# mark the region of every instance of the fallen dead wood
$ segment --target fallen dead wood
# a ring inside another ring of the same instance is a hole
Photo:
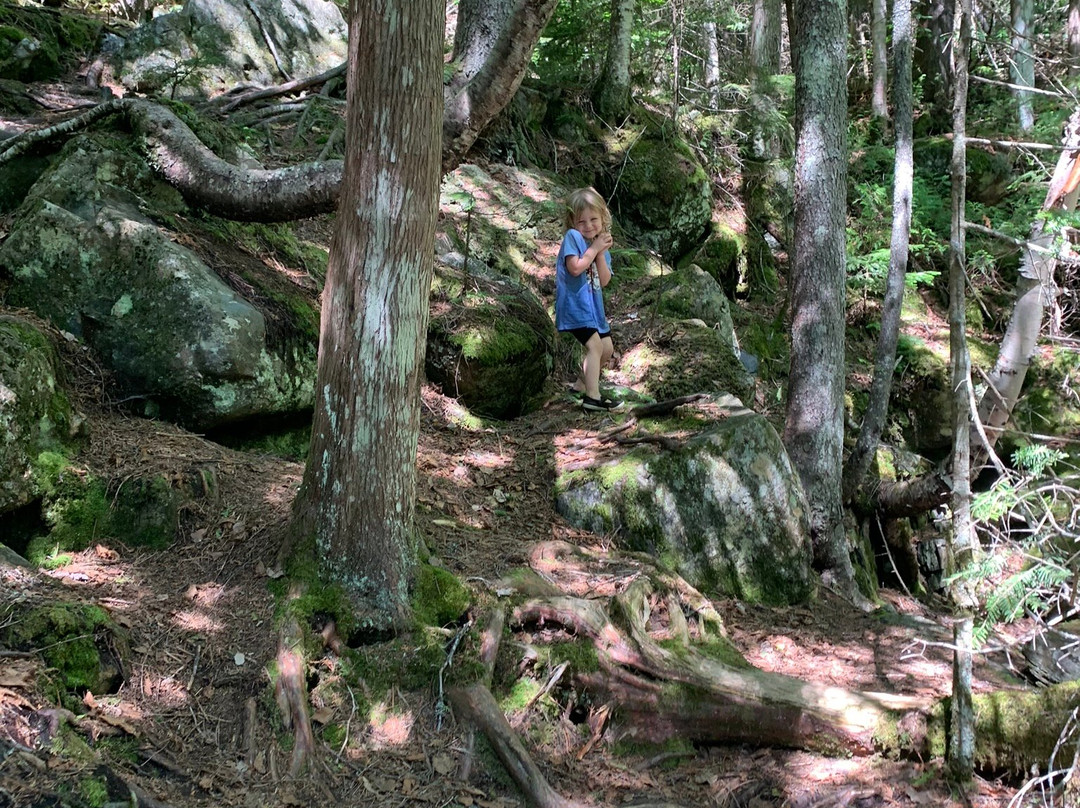
[[[266,99],[299,92],[324,84],[330,80],[344,75],[347,64],[343,63],[316,76],[303,79],[297,79],[275,86],[246,91],[242,94],[230,96],[220,96],[213,101],[227,101],[221,108],[222,112],[227,113],[243,105]]]
[[[535,623],[564,626],[572,634],[591,641],[597,653],[600,671],[576,673],[579,681],[600,702],[614,701],[627,733],[640,740],[659,743],[676,736],[695,742],[793,747],[828,753],[869,754],[875,750],[875,736],[908,714],[909,734],[917,741],[927,722],[922,714],[933,704],[925,699],[851,691],[754,669],[733,667],[688,649],[676,655],[645,636],[637,617],[630,621],[639,625],[628,633],[615,626],[599,603],[576,598],[553,598],[524,604],[514,612],[514,623],[520,626]],[[622,607],[626,616],[642,610],[640,587]]]

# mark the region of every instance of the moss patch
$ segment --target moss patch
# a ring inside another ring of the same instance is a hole
[[[118,670],[104,664],[99,645],[105,647],[106,636],[111,636],[114,642],[118,631],[106,612],[99,607],[76,604],[57,603],[32,609],[5,630],[5,645],[12,648],[36,651],[56,673],[57,680],[64,690],[75,694],[88,690],[97,694],[106,692],[115,686]]]
[[[418,570],[413,599],[413,614],[417,621],[426,626],[442,626],[459,620],[468,608],[472,600],[471,594],[462,582],[450,572],[442,568],[429,565],[421,565]]]

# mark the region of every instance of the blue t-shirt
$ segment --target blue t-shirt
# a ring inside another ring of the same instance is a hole
[[[555,317],[557,330],[564,331],[580,328],[593,328],[602,334],[611,331],[605,313],[602,291],[598,279],[590,280],[590,272],[585,272],[577,276],[571,275],[566,266],[566,257],[570,255],[581,257],[587,252],[589,246],[580,232],[575,229],[569,229],[564,236],[558,256],[556,268],[556,288]],[[611,264],[610,253],[605,250],[605,258],[610,270]]]

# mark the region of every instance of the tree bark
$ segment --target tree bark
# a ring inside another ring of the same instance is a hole
[[[345,175],[323,295],[316,405],[310,453],[294,517],[300,535],[313,533],[325,579],[339,583],[374,622],[404,625],[408,612],[408,584],[416,556],[412,527],[419,418],[419,393],[433,262],[440,168],[441,55],[444,20],[439,0],[378,1],[352,0],[350,7],[350,41]]]
[[[869,399],[856,444],[845,468],[844,485],[844,500],[849,501],[859,487],[877,449],[887,413],[894,371],[909,250],[913,181],[913,142],[912,33],[911,0],[893,0],[893,87],[895,127],[894,185],[889,267],[882,307],[881,324],[876,350],[874,374]]]
[[[719,108],[720,100],[720,61],[716,22],[710,19],[703,24],[704,80],[708,102],[711,108],[715,110]],[[709,14],[713,13],[711,4]]]
[[[632,30],[636,0],[611,0],[610,11],[610,31],[604,64],[593,94],[595,108],[601,118],[613,123],[620,121],[626,114],[629,108],[631,91],[630,82],[630,65]]]
[[[966,118],[968,75],[968,58],[971,33],[969,0],[957,0],[954,40],[954,77],[953,146],[950,166],[951,186],[951,214],[949,296],[950,350],[953,428],[951,500],[953,530],[949,543],[949,574],[953,575],[968,566],[972,559],[974,540],[971,516],[971,427],[972,423],[970,361],[966,336],[966,247],[965,239],[966,179]],[[953,602],[962,607],[969,607],[971,598],[958,580],[951,590]]]
[[[889,116],[887,100],[887,33],[888,20],[886,0],[872,0],[871,36],[873,57],[872,62],[872,84],[871,107],[872,117],[881,121],[887,120]],[[903,37],[908,49],[908,77],[909,87],[907,91],[910,95],[910,0],[908,0],[908,27]],[[894,33],[894,50],[898,36]],[[894,27],[896,23],[896,12],[894,7]],[[901,75],[897,73],[897,80],[902,80]]]
[[[853,572],[842,521],[841,488],[844,377],[846,172],[846,33],[844,0],[796,0],[797,34],[795,45],[796,104],[795,217],[791,278],[791,353],[784,441],[811,504],[811,528],[816,566],[831,573],[848,595],[855,595]]]
[[[449,172],[458,165],[481,132],[512,98],[525,75],[535,44],[557,5],[557,0],[462,0],[458,8],[458,20],[451,63],[452,74],[444,89],[443,152],[442,171]]]
[[[1034,0],[1011,0],[1010,7],[1011,24],[1012,30],[1010,71],[1013,83],[1021,88],[1035,86],[1033,46],[1035,23]],[[1016,94],[1020,127],[1023,132],[1029,132],[1034,126],[1034,114],[1031,93],[1023,89],[1017,89]]]
[[[1066,30],[1067,45],[1070,58],[1069,65],[1069,76],[1073,77],[1080,73],[1080,0],[1069,0]]]

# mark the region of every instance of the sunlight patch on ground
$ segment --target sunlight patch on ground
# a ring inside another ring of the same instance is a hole
[[[491,452],[479,452],[475,451],[470,453],[466,456],[466,460],[469,464],[479,468],[492,469],[496,469],[507,468],[513,464],[514,456],[512,452],[504,451],[499,453]]]
[[[177,707],[185,704],[189,698],[189,692],[186,686],[171,676],[147,670],[135,674],[144,698],[150,699],[165,707]]]
[[[183,610],[175,613],[172,620],[176,626],[186,631],[197,633],[213,634],[221,632],[224,627],[222,622],[200,611],[194,610]]]
[[[373,706],[369,720],[370,738],[371,743],[376,747],[399,746],[407,743],[416,722],[416,717],[410,709],[402,713],[393,712],[391,707],[382,702]]]

